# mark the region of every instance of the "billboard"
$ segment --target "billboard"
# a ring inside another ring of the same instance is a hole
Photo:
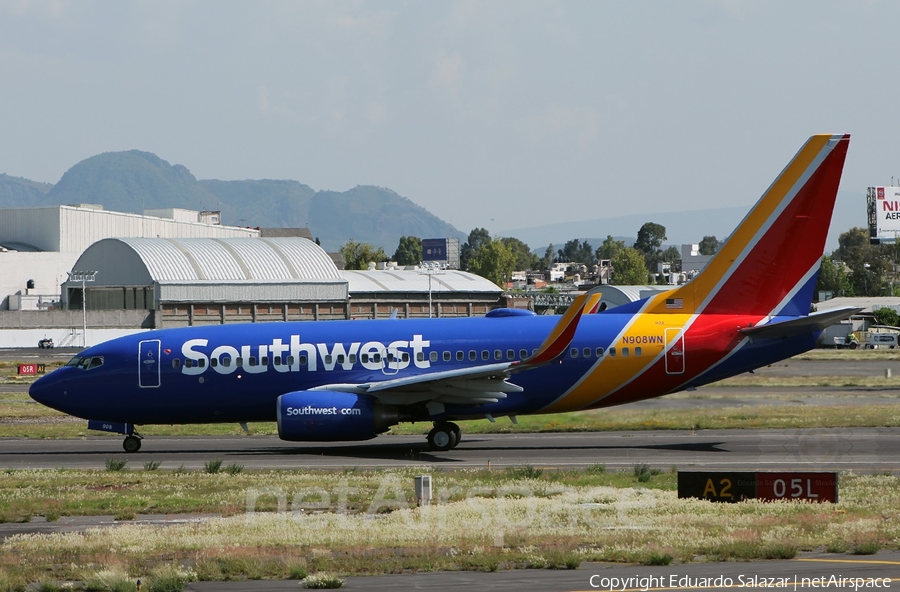
[[[900,231],[900,187],[880,187],[869,187],[867,191],[867,213],[870,242],[874,244],[885,242],[895,242]]]
[[[422,246],[423,250],[422,259],[423,262],[435,262],[442,263],[451,269],[459,269],[459,239],[455,238],[441,238],[439,239],[422,239]]]

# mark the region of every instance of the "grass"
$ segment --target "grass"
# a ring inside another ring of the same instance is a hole
[[[148,590],[181,589],[188,581],[271,578],[302,580],[310,574],[356,575],[442,569],[492,570],[513,568],[574,569],[584,560],[658,565],[705,560],[787,559],[803,551],[839,550],[864,554],[900,546],[900,479],[887,475],[842,475],[840,504],[793,502],[717,504],[701,500],[677,499],[674,473],[662,471],[647,483],[639,483],[634,470],[591,472],[544,469],[540,474],[505,471],[434,471],[435,504],[418,509],[413,500],[413,476],[423,470],[417,469],[343,472],[311,471],[245,471],[238,475],[210,474],[202,470],[180,475],[167,470],[108,473],[104,471],[8,471],[0,485],[0,506],[34,503],[60,497],[59,514],[87,510],[86,483],[112,508],[119,506],[147,511],[169,502],[164,512],[190,511],[199,507],[218,516],[197,522],[159,526],[126,523],[115,528],[13,536],[0,545],[0,590],[6,583],[68,580],[121,582],[122,587],[140,577]],[[248,498],[264,511],[246,512]]]

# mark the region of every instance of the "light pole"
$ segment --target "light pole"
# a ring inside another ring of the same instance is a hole
[[[73,271],[68,273],[70,283],[71,282],[81,282],[82,290],[83,325],[82,343],[82,347],[86,347],[86,282],[94,282],[98,271]]]
[[[428,276],[428,292],[429,318],[432,318],[432,276],[445,274],[445,271],[440,266],[440,265],[434,262],[422,262],[417,272]]]

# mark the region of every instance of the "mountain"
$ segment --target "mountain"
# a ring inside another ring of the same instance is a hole
[[[383,247],[388,255],[393,254],[402,235],[415,236],[421,238],[458,238],[465,243],[466,235],[418,205],[388,189],[371,186],[358,186],[343,193],[320,191],[315,195],[310,208],[310,227],[327,250],[332,250],[351,239]]]
[[[248,180],[238,181],[200,180],[199,184],[216,197],[219,202],[235,208],[225,219],[226,224],[242,226],[281,227],[308,227],[310,204],[316,194],[315,190],[304,184],[290,180]],[[267,222],[259,222],[261,215]],[[317,234],[319,229],[313,228]]]
[[[36,182],[23,178],[10,176],[5,174],[0,174],[0,204],[9,204],[5,207],[25,207],[38,205],[43,197],[52,189],[53,185],[45,183]]]
[[[327,250],[335,251],[349,239],[381,246],[389,255],[394,252],[402,235],[410,235],[422,238],[455,237],[465,240],[465,235],[418,205],[388,189],[369,186],[359,186],[344,192],[316,191],[307,185],[291,180],[246,180],[240,181],[198,180],[184,165],[173,165],[151,153],[133,150],[100,154],[82,161],[70,168],[54,186],[0,174],[0,207],[15,207],[85,203],[98,204],[109,210],[137,213],[147,209],[178,208],[221,211],[223,222],[228,225],[258,227],[308,227]]]
[[[716,236],[720,241],[729,235],[751,209],[752,205],[734,207],[676,211],[663,213],[630,215],[545,225],[501,231],[499,235],[518,238],[542,255],[548,244],[553,243],[558,245],[574,238],[587,241],[596,248],[600,245],[608,234],[618,238],[626,232],[633,233],[626,243],[631,243],[644,222],[656,222],[666,227],[667,244],[675,245],[697,243],[706,235]],[[827,254],[837,248],[839,235],[854,226],[867,228],[865,193],[839,190],[826,245]]]
[[[45,204],[77,204],[82,203],[101,204],[106,209],[125,212],[140,213],[144,209],[167,208],[181,208],[197,210],[216,209],[217,201],[213,195],[200,185],[187,168],[181,165],[173,165],[151,153],[133,150],[125,152],[104,153],[89,158],[72,166],[43,198]]]
[[[455,237],[465,241],[466,235],[410,200],[386,188],[361,185],[344,192],[319,191],[294,180],[247,180],[239,181],[199,180],[183,165],[170,163],[149,152],[133,150],[99,154],[78,163],[68,170],[56,185],[0,174],[0,207],[22,207],[58,204],[97,203],[110,210],[138,213],[145,209],[178,208],[221,211],[223,222],[228,225],[258,227],[308,227],[327,250],[333,251],[350,239],[383,247],[389,255],[393,253],[401,236],[408,235],[422,238]],[[722,239],[730,233],[751,208],[747,206],[622,216],[506,230],[498,234],[520,239],[541,255],[549,243],[560,245],[573,238],[586,239],[596,248],[607,235],[633,237],[644,222],[658,222],[667,228],[667,244],[697,243],[706,234]],[[853,226],[866,227],[865,195],[861,192],[840,191],[826,248],[828,253],[838,247],[838,235]]]

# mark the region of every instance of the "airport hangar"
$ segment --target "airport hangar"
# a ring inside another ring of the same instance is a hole
[[[51,338],[57,346],[84,346],[145,329],[196,324],[292,320],[385,318],[395,310],[398,317],[427,317],[431,295],[433,316],[477,316],[498,306],[503,291],[487,280],[464,272],[445,270],[428,275],[416,270],[391,269],[361,272],[341,271],[329,255],[311,240],[308,229],[261,229],[223,226],[217,213],[180,209],[150,210],[144,215],[110,211],[92,204],[0,209],[0,347],[34,347],[40,339]],[[80,283],[85,274],[68,273],[93,271],[93,280]],[[84,313],[81,297],[88,295]],[[226,243],[239,238],[236,248]]]
[[[63,285],[62,308],[82,310],[82,291],[86,296],[86,310],[146,310],[153,318],[144,324],[153,328],[246,322],[389,318],[394,313],[401,318],[481,316],[497,306],[503,291],[492,282],[470,273],[450,269],[427,273],[422,270],[392,269],[361,271],[340,271],[330,256],[313,241],[301,237],[200,239],[116,238],[100,240],[86,249],[72,269],[96,271],[90,284],[68,279]],[[429,296],[432,302],[429,315]]]

